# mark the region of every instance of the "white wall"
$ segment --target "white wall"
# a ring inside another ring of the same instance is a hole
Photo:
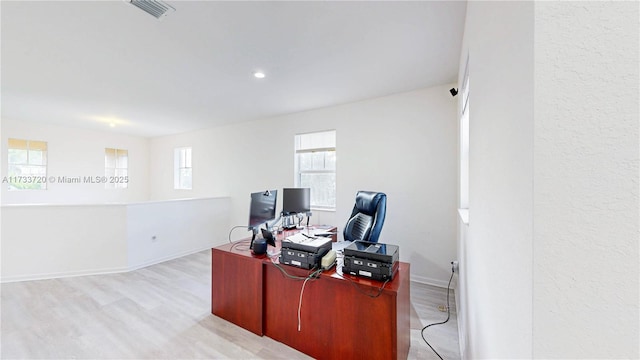
[[[14,138],[46,141],[48,145],[48,154],[47,175],[55,177],[98,176],[104,175],[104,148],[114,148],[127,149],[129,158],[129,187],[125,189],[105,189],[104,184],[79,183],[67,184],[58,182],[49,184],[46,191],[9,191],[5,183],[1,185],[2,204],[77,204],[116,203],[146,201],[149,197],[148,144],[148,138],[124,135],[106,131],[98,131],[18,121],[9,119],[2,119],[0,134],[2,146],[1,162],[2,166],[1,172],[4,177],[7,173],[7,146],[8,138]]]
[[[127,270],[126,211],[124,205],[79,205],[71,206],[17,205],[2,207],[2,250],[1,269],[2,281],[28,280],[100,273],[108,273]]]
[[[60,205],[8,205],[2,207],[2,238],[1,281],[16,281],[128,271],[210,248],[227,242],[227,232],[229,228],[229,198],[208,198],[132,204]]]
[[[48,176],[56,178],[56,182],[48,184],[47,191],[9,191],[4,183],[1,190],[2,198],[2,281],[22,280],[126,271],[212,247],[225,241],[229,225],[230,202],[228,198],[207,199],[146,203],[149,198],[149,139],[124,135],[106,131],[102,132],[51,125],[21,122],[3,119],[1,127],[2,155],[2,173],[6,175],[7,138],[15,138],[48,141]],[[129,187],[125,189],[105,189],[103,184],[79,183],[59,183],[58,177],[104,176],[104,151],[106,147],[127,149],[129,157]],[[173,165],[172,155],[167,161]]]
[[[639,235],[640,231],[639,173],[640,79],[640,3],[636,2],[535,2],[535,86],[536,90],[534,160],[534,298],[533,355],[537,358],[623,358],[640,359]]]
[[[226,243],[229,226],[230,198],[206,198],[133,204],[126,206],[127,230],[127,243],[128,265],[130,269],[142,267],[214,247]]]
[[[460,286],[457,290],[462,358],[571,358],[639,358],[639,257],[640,205],[638,197],[640,180],[639,155],[639,5],[634,2],[469,2],[460,70],[464,67],[467,51],[470,57],[470,112],[471,138],[469,226],[459,225]]]
[[[158,200],[175,198],[229,195],[232,200],[232,221],[235,226],[247,224],[250,192],[294,186],[293,154],[295,134],[330,129],[337,129],[337,210],[333,212],[314,212],[312,223],[337,225],[341,232],[353,205],[357,190],[373,190],[386,192],[388,196],[387,217],[380,241],[400,245],[401,260],[412,262],[412,279],[446,286],[450,269],[449,263],[455,256],[457,126],[455,114],[456,100],[449,95],[450,85],[425,89],[338,106],[172,136],[150,139],[151,199]],[[172,164],[173,148],[182,146],[193,146],[193,191],[173,190]],[[246,230],[234,230],[233,238],[247,236]]]
[[[533,2],[469,2],[460,65],[460,80],[469,53],[470,93],[470,154],[469,223],[468,228],[460,223],[458,255],[461,260],[458,291],[461,351],[464,358],[527,358],[532,356],[532,271],[533,193]]]

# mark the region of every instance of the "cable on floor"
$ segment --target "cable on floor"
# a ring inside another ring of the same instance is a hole
[[[450,287],[453,276],[455,272],[454,268],[452,266],[452,271],[451,276],[448,283],[447,290],[447,317],[445,321],[429,324],[422,328],[421,333],[422,338],[432,351],[442,360],[443,360],[442,356],[432,347],[426,339],[424,335],[424,331],[429,327],[444,324],[448,322],[450,318],[450,312],[449,297]]]

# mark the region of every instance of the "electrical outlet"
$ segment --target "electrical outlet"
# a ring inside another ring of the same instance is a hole
[[[452,271],[456,273],[458,273],[459,269],[459,266],[458,261],[455,260],[451,262],[452,267]]]

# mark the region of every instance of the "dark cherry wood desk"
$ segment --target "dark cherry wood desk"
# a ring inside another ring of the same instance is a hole
[[[304,281],[287,278],[274,264],[268,256],[253,256],[248,249],[249,240],[243,240],[230,244],[226,244],[212,249],[212,313],[259,335],[265,335],[318,359],[355,358],[380,359],[407,359],[410,343],[409,264],[401,262],[393,281],[388,282],[378,297],[369,297],[378,294],[383,282],[339,274],[336,267],[322,273],[318,279],[307,281],[303,294],[300,327],[298,332],[298,308],[301,289]],[[282,265],[288,274],[304,277],[310,274],[308,270]],[[294,232],[285,233],[277,237],[276,248],[269,247],[268,254],[280,254],[280,240]]]

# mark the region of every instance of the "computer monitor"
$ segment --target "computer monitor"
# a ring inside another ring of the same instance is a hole
[[[303,213],[305,214],[311,211],[310,204],[310,188],[283,188],[283,215],[287,215],[299,213]]]
[[[290,229],[298,227],[305,215],[307,216],[307,226],[311,215],[310,198],[310,188],[283,188],[283,208],[282,212],[283,220],[282,227],[285,229]]]
[[[276,218],[276,210],[277,190],[268,190],[263,192],[256,192],[251,194],[251,199],[249,219],[248,226],[249,230],[252,230],[253,234],[251,243],[253,243],[261,225],[266,223],[266,227],[269,227],[268,222]]]

